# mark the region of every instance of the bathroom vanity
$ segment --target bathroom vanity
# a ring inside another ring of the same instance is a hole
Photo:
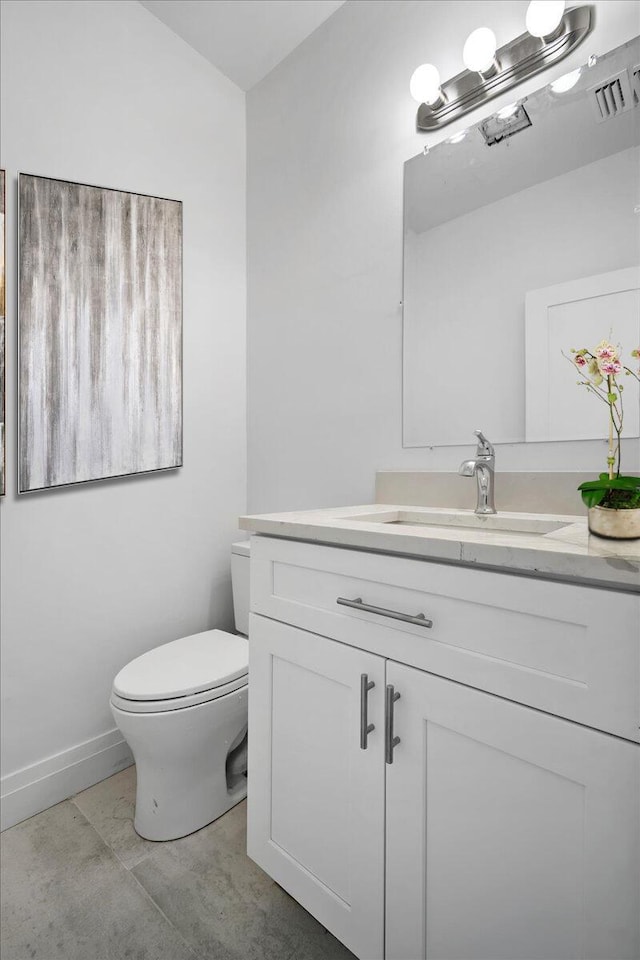
[[[500,513],[486,524],[470,512],[379,505],[242,519],[241,526],[252,533],[249,717],[249,855],[361,960],[579,958],[637,958],[640,952],[640,550],[637,542],[618,546],[589,536],[584,518]]]
[[[493,511],[494,449],[478,430],[478,449],[457,474],[428,479],[429,505],[409,493],[369,506],[243,518],[252,537],[249,712],[249,855],[362,960],[638,960],[640,956],[640,541],[612,542],[589,536],[586,518],[545,514],[573,510],[582,474],[500,474],[497,516]],[[482,423],[494,443],[601,440],[607,429],[566,361],[570,349],[609,338],[629,352],[640,336],[637,205],[640,110],[630,90],[640,63],[639,37],[575,70],[567,97],[547,86],[462,133],[423,150],[405,164],[403,291],[403,446],[457,446],[470,441],[470,425]],[[639,470],[640,398],[635,380],[625,384],[624,469]],[[597,101],[618,83],[623,106],[601,114]],[[453,506],[469,503],[469,477],[477,478],[479,516]],[[522,463],[546,460],[545,449],[522,457]],[[403,489],[423,489],[408,478]],[[526,124],[510,126],[518,112]]]

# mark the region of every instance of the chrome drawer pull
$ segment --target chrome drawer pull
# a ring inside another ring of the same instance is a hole
[[[366,750],[368,745],[367,742],[368,736],[375,728],[374,723],[368,723],[368,692],[375,687],[375,682],[368,680],[368,675],[364,672],[361,676],[361,690],[360,713],[360,748]]]
[[[386,692],[385,736],[385,760],[387,764],[393,764],[393,753],[394,749],[401,741],[400,737],[394,735],[394,703],[401,697],[400,693],[396,692],[393,685],[386,685]]]
[[[337,597],[337,604],[394,619],[428,628],[433,627],[433,621],[429,619],[423,614],[411,615],[367,604],[360,598],[352,600],[340,597]]]

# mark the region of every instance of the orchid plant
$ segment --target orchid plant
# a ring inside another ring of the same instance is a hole
[[[582,376],[578,383],[607,406],[609,426],[608,440],[607,473],[601,473],[599,481],[587,481],[579,486],[584,502],[590,507],[599,505],[617,509],[640,508],[640,478],[621,476],[621,441],[624,419],[623,398],[624,384],[620,381],[621,377],[632,377],[640,383],[640,362],[637,372],[621,360],[621,347],[603,339],[595,348],[572,349],[569,359]],[[631,358],[640,361],[640,347],[631,351]]]

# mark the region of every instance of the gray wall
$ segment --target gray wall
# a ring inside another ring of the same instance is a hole
[[[402,164],[425,146],[481,118],[478,112],[435,137],[418,136],[414,131],[416,106],[407,92],[411,72],[423,61],[437,62],[443,79],[458,73],[466,34],[480,25],[492,25],[500,45],[523,32],[527,0],[460,0],[456,3],[407,0],[350,0],[248,95],[248,362],[249,510],[255,512],[371,501],[376,468],[453,470],[472,449],[474,423],[469,423],[470,446],[403,450],[401,424]],[[640,4],[634,0],[599,0],[594,34],[567,61],[518,88],[522,95],[585,61],[590,53],[606,51],[640,33]],[[499,446],[498,470],[601,470],[605,443],[591,442]],[[629,441],[625,463],[628,470],[640,467],[638,441]]]
[[[229,544],[238,536],[236,517],[245,510],[246,472],[245,387],[245,95],[134,0],[32,1],[2,3],[2,163],[8,174],[8,492],[0,507],[2,554],[2,626],[4,699],[3,792],[15,789],[116,743],[108,701],[113,676],[128,660],[162,642],[215,626],[232,626]],[[21,171],[174,198],[184,201],[184,467],[177,471],[16,496],[16,176]]]

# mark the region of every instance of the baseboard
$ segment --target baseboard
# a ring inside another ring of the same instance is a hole
[[[0,782],[0,829],[4,830],[70,797],[130,765],[133,759],[129,748],[118,730],[114,729],[106,733],[2,778]]]

